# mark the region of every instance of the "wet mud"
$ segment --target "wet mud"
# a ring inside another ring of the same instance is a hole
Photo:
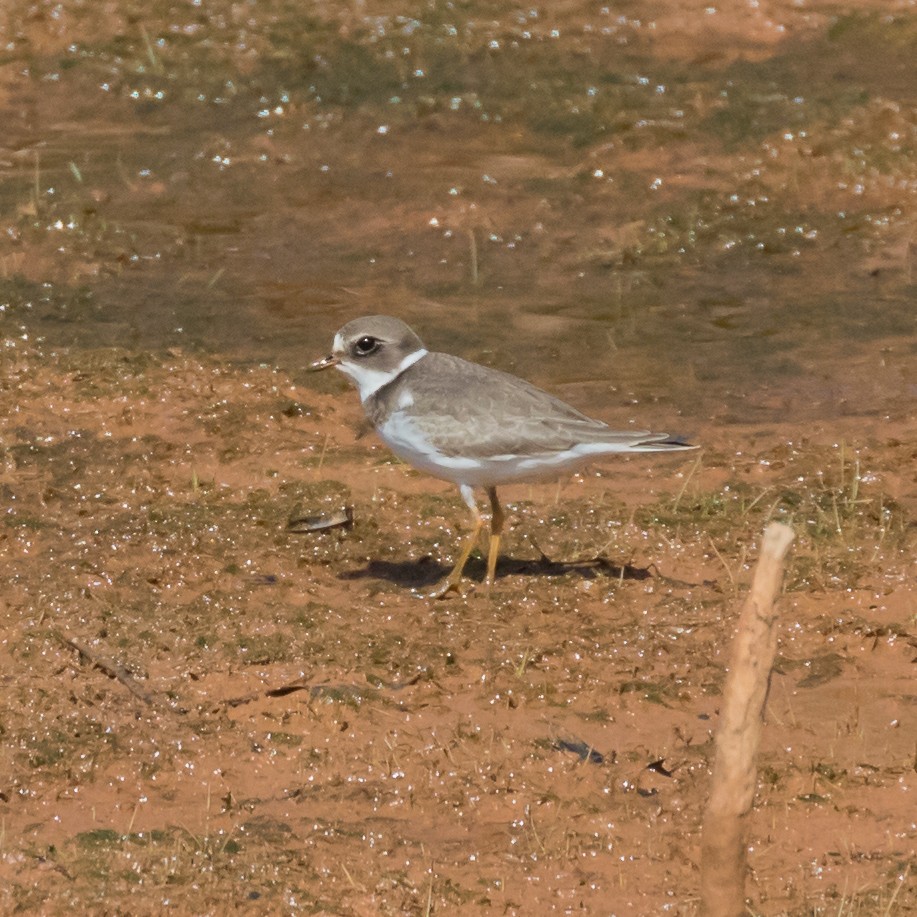
[[[776,518],[795,528],[749,836],[749,913],[764,915],[917,914],[917,786],[917,485],[914,221],[917,198],[917,19],[910,5],[875,1],[848,9],[825,4],[674,5],[351,4],[331,12],[298,4],[33,3],[1,12],[0,265],[0,571],[0,912],[37,913],[598,914],[698,914],[699,834],[731,634],[765,523]],[[508,522],[494,591],[483,593],[484,559],[471,558],[465,595],[432,602],[423,594],[449,570],[469,518],[454,488],[411,471],[363,431],[358,397],[340,376],[305,374],[345,320],[379,310],[403,316],[431,346],[520,374],[608,422],[683,433],[704,447],[699,454],[613,461],[561,482],[504,488]]]

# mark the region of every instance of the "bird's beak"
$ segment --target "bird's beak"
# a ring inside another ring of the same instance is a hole
[[[324,370],[340,363],[340,358],[330,353],[329,355],[310,364],[309,371],[314,372]]]

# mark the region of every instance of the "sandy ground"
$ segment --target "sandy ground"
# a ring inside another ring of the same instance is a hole
[[[287,4],[38,3],[2,9],[0,170],[0,572],[0,912],[48,914],[509,914],[696,915],[700,834],[732,627],[750,578],[762,527],[775,518],[795,527],[749,838],[749,914],[840,917],[917,914],[917,444],[913,259],[917,136],[913,3],[761,3],[723,6],[554,4],[549,10],[360,3],[325,12]],[[448,570],[469,520],[455,489],[399,465],[362,426],[358,399],[340,377],[304,375],[342,321],[379,308],[399,312],[440,347],[527,376],[598,417],[690,434],[700,454],[613,462],[557,484],[505,488],[509,519],[495,590],[485,595],[481,557],[469,561],[466,594],[434,602],[423,596]],[[296,533],[288,521],[352,508],[353,525]]]
[[[701,459],[640,460],[554,486],[509,488],[511,527],[493,595],[475,586],[483,565],[472,561],[467,595],[436,602],[418,594],[444,572],[466,518],[452,490],[391,462],[380,445],[347,434],[360,412],[352,393],[321,397],[269,369],[240,370],[180,355],[138,366],[114,352],[44,355],[19,346],[5,350],[3,368],[6,525],[0,547],[8,584],[4,594],[3,910],[121,912],[129,894],[133,913],[304,910],[321,913],[695,913],[699,835],[730,631],[764,518],[796,519],[801,534],[782,607],[779,653],[761,759],[761,785],[751,825],[751,898],[760,913],[906,913],[916,902],[906,873],[914,857],[914,609],[913,528],[887,494],[900,482],[913,513],[912,446],[879,443],[859,453],[861,489],[848,506],[852,479],[812,494],[811,464],[841,461],[832,446],[763,447],[739,460],[708,448]],[[290,514],[329,512],[354,505],[354,527],[304,536],[285,531]],[[804,531],[809,513],[824,512],[824,534]]]

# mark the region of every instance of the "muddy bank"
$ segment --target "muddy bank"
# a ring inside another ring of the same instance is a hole
[[[0,598],[0,911],[15,913],[108,912],[251,913],[407,914],[696,914],[698,838],[730,631],[763,525],[776,517],[796,529],[751,835],[750,909],[760,915],[914,913],[915,586],[914,299],[915,101],[912,12],[906,5],[599,8],[556,3],[550,10],[365,4],[330,13],[286,3],[171,5],[32,3],[3,13],[0,263],[0,567],[5,585]],[[493,596],[482,595],[483,560],[471,559],[467,596],[433,604],[421,595],[452,563],[468,514],[452,488],[399,466],[372,436],[361,436],[358,400],[342,379],[304,375],[343,321],[376,310],[401,314],[435,347],[524,375],[599,418],[686,433],[704,446],[701,456],[611,463],[559,484],[506,488],[509,523]],[[309,535],[287,530],[289,518],[353,507],[354,525]]]

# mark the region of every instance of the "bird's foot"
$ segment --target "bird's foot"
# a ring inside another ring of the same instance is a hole
[[[442,580],[429,592],[425,594],[425,598],[438,600],[445,598],[453,592],[464,599],[471,592],[478,588],[472,584],[462,585],[461,577],[450,574]],[[495,582],[494,576],[488,575],[480,586],[483,590],[483,596],[490,598]]]
[[[460,597],[464,597],[465,593],[461,585],[460,576],[455,576],[451,574],[438,583],[430,592],[426,593],[425,597],[429,599],[433,599],[437,600],[446,598],[449,594],[453,592],[457,593]]]

